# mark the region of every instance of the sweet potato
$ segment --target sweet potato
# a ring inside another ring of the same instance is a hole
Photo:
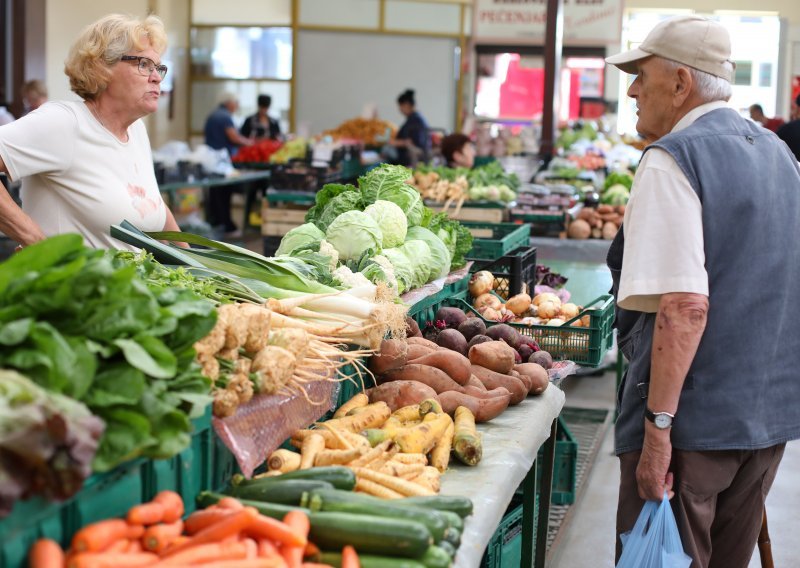
[[[469,351],[469,359],[471,363],[496,372],[505,374],[514,368],[515,361],[514,350],[503,341],[492,341],[473,345]]]
[[[444,411],[452,415],[459,406],[463,406],[469,409],[475,417],[476,422],[485,422],[494,418],[503,412],[509,406],[510,396],[499,396],[487,399],[480,399],[461,393],[451,391],[440,395],[439,399]]]
[[[407,337],[406,342],[410,345],[420,345],[428,347],[435,350],[439,348],[435,342],[428,340],[422,337]]]
[[[489,391],[500,387],[506,388],[511,394],[511,399],[510,404],[514,405],[518,404],[524,400],[528,393],[523,382],[521,380],[508,375],[498,373],[477,365],[472,365],[472,372],[486,387]]]
[[[469,379],[471,372],[470,361],[463,355],[455,351],[447,350],[439,350],[420,358],[410,361],[416,364],[426,365],[437,368],[443,371],[459,385],[465,385]]]
[[[368,390],[369,399],[371,403],[382,401],[386,403],[390,408],[394,412],[400,408],[414,404],[418,404],[424,400],[431,398],[436,398],[437,394],[432,388],[422,383],[415,381],[403,381],[400,380],[384,384]]]
[[[526,377],[531,381],[531,387],[529,390],[529,395],[539,395],[549,386],[549,376],[546,370],[541,366],[535,363],[523,363],[525,364],[516,365],[515,370],[520,374],[523,379]]]
[[[493,398],[497,396],[510,396],[511,394],[506,388],[500,387],[489,391],[484,388],[482,389],[470,386],[464,386],[464,393],[470,396],[481,399],[489,398]]]
[[[414,363],[410,363],[401,368],[392,370],[378,378],[381,383],[390,382],[398,380],[413,380],[428,385],[438,393],[454,390],[459,392],[463,392],[462,387],[452,379],[443,371],[434,367]]]
[[[389,339],[381,342],[380,350],[369,359],[369,368],[375,375],[382,374],[393,369],[399,368],[406,364],[408,359],[408,345],[405,341]]]
[[[519,372],[513,369],[509,373],[509,375],[522,381],[525,386],[529,393],[533,385],[533,383],[530,377]],[[515,369],[517,366],[515,364]]]
[[[413,362],[414,360],[429,354],[437,351],[435,350],[423,345],[415,344],[408,344],[408,362]]]
[[[485,391],[487,390],[485,386],[478,378],[471,374],[470,377],[464,386],[473,386]]]

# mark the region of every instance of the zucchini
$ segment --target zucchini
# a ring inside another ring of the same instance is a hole
[[[445,495],[410,497],[400,500],[396,500],[398,503],[409,504],[446,511],[451,511],[463,518],[469,516],[472,512],[473,506],[471,500],[465,497]]]
[[[451,511],[438,511],[445,518],[448,523],[448,526],[458,530],[459,532],[463,532],[464,523],[463,519],[457,514]]]
[[[351,469],[341,466],[326,466],[324,467],[317,467],[285,473],[277,476],[255,478],[248,480],[240,475],[234,476],[232,481],[234,487],[267,484],[289,480],[307,480],[326,481],[332,484],[335,488],[350,491],[354,489],[356,482],[356,478],[355,474]]]
[[[255,483],[235,486],[229,491],[231,496],[241,499],[297,506],[301,503],[303,494],[318,489],[333,489],[333,485],[326,481],[322,481],[299,479],[290,479],[281,482]]]
[[[310,516],[310,528],[309,539],[323,550],[340,550],[346,545],[351,544],[359,553],[414,558],[423,555],[432,542],[432,536],[426,526],[418,522],[400,519],[390,519],[382,517],[344,513],[312,512]]]
[[[448,520],[441,512],[419,507],[396,504],[392,502],[367,495],[337,490],[314,490],[301,504],[315,511],[349,513],[410,520],[420,522],[428,528],[435,542],[439,542],[444,536],[445,530],[449,525]]]
[[[446,540],[444,540],[436,544],[436,546],[445,551],[449,555],[451,559],[454,559],[457,551],[457,548],[453,544]]]
[[[279,504],[245,500],[239,500],[245,506],[253,507],[258,510],[261,514],[281,521],[289,511],[298,510],[309,512],[308,510],[300,507],[291,506]],[[215,504],[226,495],[207,491],[203,491],[197,497],[197,503],[204,508]]]
[[[442,542],[446,542],[451,544],[457,549],[460,544],[461,535],[461,531],[458,530],[450,526],[445,532],[444,538]]]
[[[423,556],[419,557],[419,561],[427,567],[425,568],[448,568],[452,563],[451,557],[443,549],[433,545],[428,548]]]
[[[402,558],[384,557],[369,555],[363,555],[359,554],[359,560],[361,568],[425,568],[425,565],[416,560]],[[335,568],[341,568],[341,553],[335,552],[327,552],[323,551],[320,556],[320,563],[329,565]]]

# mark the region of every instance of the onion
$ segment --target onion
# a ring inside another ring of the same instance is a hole
[[[566,321],[560,318],[552,318],[554,319],[550,319],[546,325],[549,326],[560,326],[564,324],[565,322]]]
[[[484,318],[491,321],[501,321],[502,317],[501,313],[497,310],[489,306],[485,306],[482,310],[478,310]]]
[[[511,311],[516,315],[519,316],[525,313],[531,307],[531,297],[524,293],[522,294],[518,294],[510,298],[506,303],[506,308]]]
[[[473,305],[478,311],[485,307],[489,307],[493,308],[497,310],[501,309],[503,305],[501,300],[496,296],[489,293],[485,293],[475,298]]]
[[[494,277],[491,272],[485,270],[474,273],[469,280],[468,288],[471,296],[476,298],[489,292],[493,289],[494,281]]]
[[[575,317],[579,314],[580,310],[578,306],[573,303],[566,303],[561,305],[561,314],[564,319],[571,319]]]
[[[561,303],[561,299],[555,294],[551,293],[542,293],[538,294],[533,298],[532,303],[537,306],[545,302],[552,302],[556,304],[560,307]]]
[[[556,303],[551,301],[546,301],[539,304],[537,313],[540,318],[547,319],[551,319],[557,317],[560,313],[560,302]]]

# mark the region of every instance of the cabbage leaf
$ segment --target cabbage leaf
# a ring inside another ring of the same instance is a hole
[[[390,248],[399,246],[405,241],[408,228],[406,215],[400,207],[391,201],[378,200],[363,211],[375,220],[382,232],[383,238],[382,246],[385,248]]]
[[[359,259],[366,251],[372,250],[379,254],[381,250],[381,245],[383,238],[381,230],[373,218],[361,211],[347,211],[338,216],[328,227],[326,239],[338,251],[340,261]]]

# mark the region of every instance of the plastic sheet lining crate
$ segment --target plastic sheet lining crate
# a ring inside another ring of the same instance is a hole
[[[484,270],[491,272],[499,282],[499,286],[494,290],[496,294],[505,299],[523,292],[524,287],[529,295],[535,286],[536,270],[536,247],[522,246],[493,261],[475,260],[469,272],[476,272]]]
[[[559,416],[557,429],[552,483],[551,504],[561,505],[573,504],[575,499],[577,476],[578,444],[563,419]],[[541,468],[537,468],[537,487],[541,485],[541,478],[542,472]],[[537,458],[540,464],[543,459],[543,454],[541,448]]]
[[[467,256],[474,259],[495,260],[515,249],[529,244],[530,230],[530,225],[526,224],[520,225],[512,223],[493,223],[461,222],[473,235],[473,247]]]
[[[603,356],[613,344],[614,298],[609,294],[604,294],[587,303],[577,317],[560,326],[530,325],[508,322],[522,334],[534,338],[542,350],[548,351],[555,360],[570,360],[581,366],[596,367],[602,363]],[[482,318],[472,306],[467,292],[463,292],[445,301],[443,305],[456,306],[465,311],[469,310],[483,319],[487,326],[499,323]],[[580,327],[568,324],[588,317],[588,324]]]
[[[521,566],[522,554],[522,536],[523,510],[522,497],[521,493],[516,493],[508,507],[504,516],[488,544],[480,565],[481,568],[516,568]],[[534,510],[538,514],[538,504],[539,496],[537,491],[535,498]],[[537,523],[537,514],[534,514],[534,543],[535,541],[535,530]]]
[[[52,503],[36,498],[15,503],[12,514],[0,520],[0,566],[7,568],[22,568],[27,566],[27,551],[38,538],[49,537],[67,547],[73,534],[86,524],[106,518],[123,516],[131,506],[150,500],[161,490],[169,489],[177,492],[183,497],[187,513],[194,511],[196,494],[204,489],[221,490],[236,469],[236,460],[211,429],[211,409],[204,416],[192,421],[195,428],[189,447],[172,458],[164,460],[137,459],[123,464],[109,472],[94,475],[87,480],[79,493],[63,503]]]

